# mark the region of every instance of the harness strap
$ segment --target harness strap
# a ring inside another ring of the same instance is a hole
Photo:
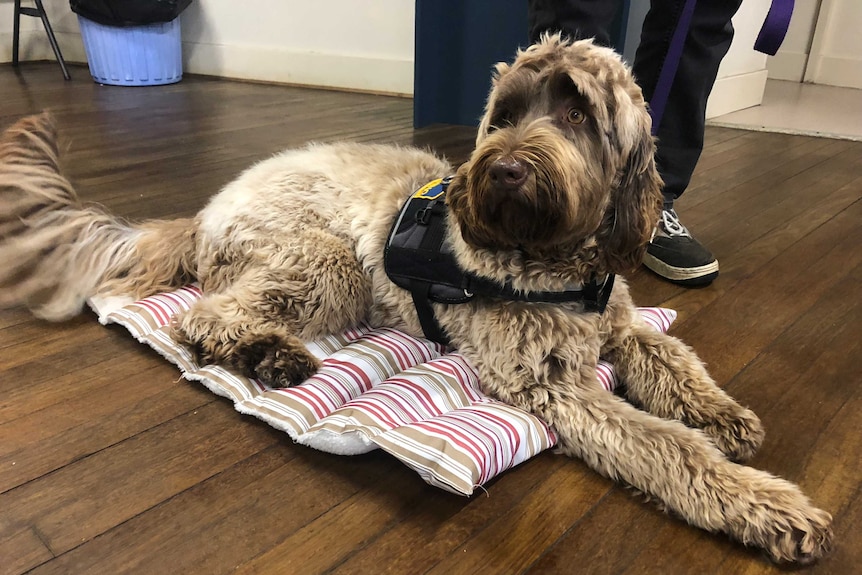
[[[604,313],[612,291],[615,279],[615,274],[609,274],[601,285],[594,281],[589,282],[584,288],[584,298],[583,298],[585,309],[593,312]]]
[[[436,319],[429,296],[431,284],[414,279],[410,281],[410,291],[421,327],[427,339],[446,345],[450,344],[448,336],[444,332]]]
[[[446,211],[447,211],[444,200],[437,198],[430,202],[428,206],[420,210],[416,214],[416,222],[421,225],[426,227],[426,230],[419,245],[420,249],[437,251],[445,239],[446,225],[431,225],[432,219],[437,217],[442,218],[437,221],[444,221]]]
[[[524,302],[561,303],[573,301],[573,294],[580,297],[586,312],[604,313],[613,288],[615,278],[614,274],[609,274],[602,284],[592,281],[585,285],[583,289],[563,292],[556,292],[516,293],[509,286],[505,286],[507,291],[501,290],[499,284],[493,284],[497,289],[475,291],[476,294],[486,295]],[[451,342],[437,320],[433,309],[430,294],[432,284],[413,278],[410,282],[410,292],[422,330],[426,338],[448,346]]]

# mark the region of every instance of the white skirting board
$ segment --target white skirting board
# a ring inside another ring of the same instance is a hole
[[[768,74],[766,69],[753,72],[726,77],[716,81],[709,99],[706,112],[707,119],[712,118],[761,104]]]
[[[862,59],[855,57],[819,56],[819,58],[815,57],[813,62],[809,63],[809,68],[806,72],[806,81],[835,86],[862,89]]]
[[[808,59],[808,54],[803,52],[799,52],[779,51],[775,56],[769,58],[767,65],[768,73],[770,79],[791,81],[800,83],[803,79]]]
[[[201,74],[227,78],[357,90],[398,95],[413,95],[413,59],[401,60],[370,56],[361,56],[315,52],[298,52],[275,47],[223,45],[183,42],[183,54],[184,72],[191,74]],[[21,30],[19,46],[19,58],[21,62],[44,60],[54,60],[54,55],[42,28],[34,30]],[[54,31],[66,62],[87,63],[86,56],[80,34]],[[0,36],[0,62],[11,62],[12,33],[2,32]]]
[[[40,23],[38,29],[21,29],[19,37],[19,61],[23,63],[29,61],[54,60],[55,56],[51,48],[46,34]],[[86,56],[80,34],[61,32],[53,30],[65,61],[76,63],[86,63]],[[12,54],[13,34],[10,27],[9,31],[0,32],[0,62],[12,62]]]
[[[403,95],[410,95],[413,91],[413,59],[387,59],[381,57],[326,53],[293,51],[278,47],[223,45],[184,42],[183,49],[185,70],[192,74],[203,74],[228,78],[256,80],[293,84],[347,89]]]

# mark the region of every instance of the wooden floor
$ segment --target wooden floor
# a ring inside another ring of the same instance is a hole
[[[101,327],[89,313],[63,324],[46,324],[14,309],[0,313],[0,573],[194,573],[515,574],[645,573],[756,574],[779,572],[757,553],[672,519],[576,461],[547,452],[506,473],[468,500],[431,487],[394,459],[380,452],[358,457],[333,456],[293,444],[286,435],[235,411],[229,402],[179,378],[174,368],[116,327]],[[798,482],[815,502],[835,515],[836,550],[810,573],[862,574],[862,143],[712,128],[690,191],[677,206],[685,222],[719,257],[722,273],[712,287],[697,290],[674,287],[641,270],[630,279],[638,304],[674,307],[681,317],[671,331],[698,350],[722,386],[761,416],[769,434],[753,465]],[[431,146],[458,162],[470,151],[473,130],[446,126],[413,131],[411,100],[188,77],[174,86],[138,88],[101,87],[91,82],[85,68],[72,68],[73,81],[64,82],[55,63],[33,63],[15,69],[0,64],[0,119],[3,125],[44,108],[53,108],[65,137],[65,166],[83,196],[130,218],[189,216],[244,167],[281,149],[314,140],[346,139]]]

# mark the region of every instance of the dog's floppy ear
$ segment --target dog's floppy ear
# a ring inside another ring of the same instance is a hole
[[[610,145],[619,161],[614,188],[611,192],[610,204],[605,214],[600,240],[604,248],[606,264],[609,270],[616,273],[627,273],[640,265],[660,214],[662,203],[662,181],[655,164],[655,142],[651,132],[651,121],[639,89],[633,90],[618,90],[615,109],[612,116],[615,127]]]

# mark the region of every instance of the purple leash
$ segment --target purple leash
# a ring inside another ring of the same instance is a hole
[[[757,38],[754,46],[757,51],[770,55],[775,55],[784,39],[790,24],[792,14],[794,7],[794,0],[773,0],[766,18]]]
[[[652,134],[656,135],[662,119],[669,94],[683,51],[695,6],[697,0],[686,0],[672,37],[652,98],[649,103],[649,109],[652,119]],[[794,0],[773,0],[768,14],[755,43],[755,49],[766,54],[773,55],[777,52],[787,32],[794,6]]]
[[[663,115],[669,94],[683,51],[695,6],[697,0],[686,0],[675,29],[651,100],[649,109],[652,119],[652,136],[656,135]]]

